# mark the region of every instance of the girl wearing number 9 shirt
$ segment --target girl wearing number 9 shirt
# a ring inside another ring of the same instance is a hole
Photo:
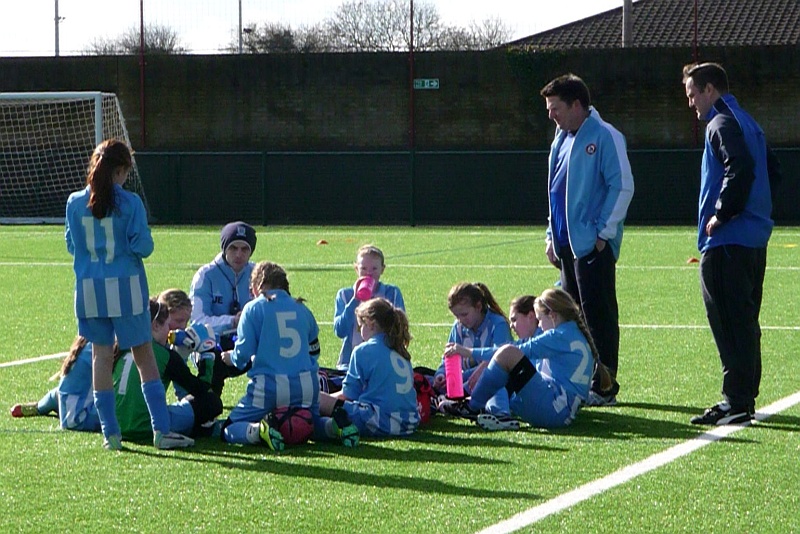
[[[411,338],[408,321],[404,312],[383,298],[374,298],[359,304],[355,311],[357,322],[364,342],[353,350],[341,393],[338,397],[320,393],[320,410],[323,415],[335,415],[336,409],[344,409],[362,436],[377,437],[407,436],[413,434],[420,422],[410,354],[408,348]]]
[[[74,257],[73,266],[76,277],[75,312],[78,322],[78,333],[92,343],[94,400],[100,420],[106,450],[122,450],[121,433],[116,414],[112,375],[113,363],[113,345],[116,338],[121,348],[131,348],[141,379],[143,392],[150,414],[156,448],[168,449],[193,445],[193,439],[171,432],[165,393],[153,352],[149,308],[149,289],[142,259],[153,253],[154,245],[141,198],[122,188],[132,167],[131,151],[123,141],[109,138],[95,148],[89,163],[86,188],[71,194],[67,202],[65,238],[68,251]]]

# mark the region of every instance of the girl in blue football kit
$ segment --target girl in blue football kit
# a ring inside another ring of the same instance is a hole
[[[363,436],[380,437],[403,436],[411,435],[419,426],[420,418],[417,406],[417,395],[414,386],[414,373],[408,348],[411,336],[407,319],[404,312],[383,298],[374,298],[360,304],[356,309],[355,313],[363,342],[353,350],[347,373],[344,379],[341,393],[337,398],[320,392],[320,412],[325,415],[332,415],[337,407],[342,407]]]
[[[597,367],[604,382],[609,385],[612,379],[606,368],[598,363],[597,350],[578,307],[568,293],[560,289],[547,289],[535,300],[535,310],[543,333],[517,346],[513,344],[504,345],[495,351],[488,365],[481,375],[468,401],[446,401],[444,408],[446,412],[476,419],[477,425],[489,430],[507,429],[494,415],[481,412],[488,399],[504,388],[510,395],[510,407],[513,415],[535,427],[554,428],[567,426],[573,421],[582,403],[586,401],[593,372]]]
[[[514,344],[518,346],[530,339],[542,333],[538,320],[535,313],[534,304],[537,297],[533,295],[523,295],[513,299],[510,305],[509,316],[510,329],[518,336]],[[463,358],[472,358],[479,363],[478,368],[471,376],[467,383],[467,390],[471,391],[475,386],[482,370],[488,363],[497,347],[467,349],[459,345],[454,352],[458,352]]]
[[[451,330],[443,355],[459,352],[459,346],[468,349],[497,346],[513,341],[508,321],[503,311],[486,285],[479,283],[460,283],[452,287],[447,298],[449,309],[456,319]],[[445,373],[443,356],[441,365],[434,374],[433,386],[438,394],[445,394]],[[462,368],[463,382],[467,382],[478,362],[464,358]]]
[[[11,413],[13,417],[25,417],[47,415],[54,411],[58,414],[60,427],[66,430],[89,431],[100,431],[100,423],[94,403],[92,392],[92,345],[83,337],[78,335],[74,340],[58,374],[59,380],[58,386],[50,390],[37,402],[18,404],[12,407]]]
[[[363,341],[356,321],[355,310],[361,302],[356,295],[355,283],[354,286],[340,289],[336,295],[335,304],[334,322],[333,326],[336,336],[343,340],[337,364],[338,369],[347,370],[353,349]],[[386,299],[395,307],[405,311],[405,307],[403,297],[398,287],[380,282],[380,279],[386,268],[383,251],[372,245],[363,245],[357,252],[355,267],[356,274],[359,278],[369,276],[375,280],[375,286],[370,298],[379,297]]]
[[[306,408],[313,414],[316,437],[341,438],[346,447],[358,444],[358,429],[340,417],[338,423],[342,426],[332,426],[333,422],[319,416],[319,373],[318,358],[320,351],[317,323],[311,311],[299,300],[290,295],[287,274],[281,266],[270,262],[261,262],[254,267],[250,285],[251,291],[256,297],[244,306],[237,330],[237,339],[233,350],[224,352],[222,361],[241,370],[253,363],[247,374],[249,378],[246,393],[231,412],[223,427],[222,438],[229,443],[248,444],[264,443],[274,450],[282,450],[285,444],[279,429],[270,427],[267,415],[277,408],[288,406]]]
[[[61,429],[85,431],[100,431],[100,422],[92,393],[92,352],[91,343],[81,336],[76,336],[68,354],[63,363],[60,372],[61,377],[57,388],[60,425]]]
[[[518,344],[523,342],[542,333],[535,311],[535,301],[537,297],[534,295],[523,295],[513,299],[510,305],[509,320],[511,328],[518,337]]]
[[[143,204],[139,196],[122,188],[132,167],[131,151],[122,140],[110,139],[99,144],[91,155],[85,189],[72,193],[67,200],[65,238],[67,249],[73,257],[73,266],[76,277],[75,311],[78,322],[78,333],[92,343],[94,399],[101,423],[105,449],[116,450],[122,449],[120,430],[115,411],[112,374],[113,362],[113,347],[115,338],[121,347],[131,348],[141,378],[142,388],[150,414],[155,447],[163,449],[189,446],[194,442],[182,435],[170,433],[164,386],[160,380],[151,343],[148,285],[143,260],[152,253],[154,246]]]

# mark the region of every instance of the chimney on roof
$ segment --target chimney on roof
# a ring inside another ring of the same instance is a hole
[[[632,46],[632,0],[623,0],[622,19],[622,47],[624,48]]]

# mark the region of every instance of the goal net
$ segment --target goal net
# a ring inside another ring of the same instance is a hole
[[[0,223],[64,223],[66,201],[70,193],[85,187],[89,159],[96,145],[108,138],[121,138],[130,146],[130,140],[116,94],[96,92],[55,92],[51,93],[0,93]],[[139,195],[150,213],[135,160],[125,187]]]

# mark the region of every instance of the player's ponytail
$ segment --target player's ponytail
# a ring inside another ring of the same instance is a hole
[[[509,322],[504,310],[500,306],[491,292],[486,285],[480,282],[473,283],[479,289],[481,293],[486,307],[491,310],[500,315],[505,319],[507,323]]]
[[[67,376],[76,362],[81,351],[84,349],[89,340],[79,335],[74,339],[67,355],[63,360],[60,372],[55,376],[60,377]]]
[[[566,291],[556,288],[551,288],[544,291],[541,296],[536,299],[535,305],[541,313],[556,312],[566,321],[574,321],[585,338],[590,348],[595,363],[594,369],[600,380],[601,389],[606,392],[614,385],[609,369],[599,360],[599,353],[587,324],[579,307]]]
[[[361,322],[368,318],[386,335],[386,345],[409,361],[411,357],[408,347],[412,338],[410,333],[408,320],[403,310],[393,306],[388,300],[378,297],[361,303],[355,310],[356,317]]]
[[[116,139],[108,139],[99,144],[92,154],[87,174],[87,184],[90,188],[90,196],[87,206],[95,218],[100,219],[108,216],[115,208],[115,201],[113,175],[116,170],[121,167],[128,168],[132,167],[132,158],[130,150],[123,141]]]

